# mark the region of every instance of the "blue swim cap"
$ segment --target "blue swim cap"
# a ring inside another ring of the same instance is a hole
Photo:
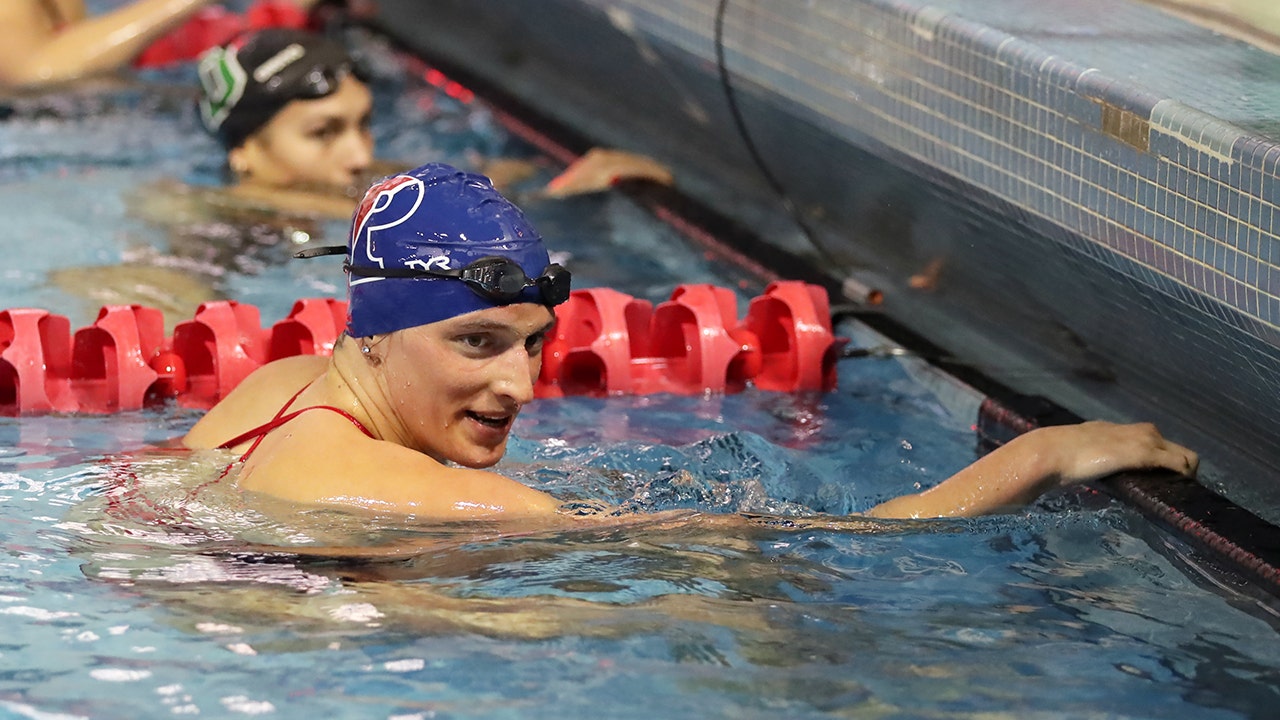
[[[348,248],[348,335],[366,337],[431,323],[479,310],[520,302],[544,303],[539,287],[525,287],[516,298],[504,301],[482,296],[458,278],[425,276],[407,277],[376,276],[376,272],[455,271],[481,259],[497,256],[513,261],[532,279],[549,266],[549,256],[541,238],[519,209],[495,190],[488,177],[466,173],[447,164],[431,163],[399,175],[387,177],[370,187],[353,216]]]

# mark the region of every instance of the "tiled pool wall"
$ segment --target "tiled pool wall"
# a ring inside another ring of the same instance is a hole
[[[910,158],[927,173],[972,187],[1057,230],[1052,238],[1113,272],[1135,297],[1110,309],[1113,314],[1144,313],[1149,305],[1186,317],[1185,328],[1161,346],[1134,347],[1126,336],[1093,341],[1118,353],[1137,352],[1138,362],[1169,381],[1162,389],[1171,394],[1200,394],[1189,383],[1208,387],[1224,409],[1244,417],[1256,412],[1273,419],[1279,376],[1280,246],[1273,220],[1280,197],[1280,146],[1174,99],[1160,96],[1008,34],[924,4],[904,2],[808,3],[803,11],[777,3],[731,4],[725,15],[724,47],[731,71],[803,109],[832,134]],[[690,32],[705,27],[714,3],[636,3],[627,9],[658,37],[706,57],[706,39]],[[1106,327],[1079,330],[1085,337],[1107,335]],[[1204,366],[1204,373],[1185,373],[1187,366]]]
[[[496,38],[541,52],[536,61],[481,59],[502,82],[536,83],[540,63],[549,90],[526,97],[556,96],[546,108],[601,127],[604,138],[623,142],[674,130],[676,139],[647,146],[676,165],[693,159],[750,176],[754,170],[732,126],[718,78],[716,20],[723,9],[720,49],[765,164],[841,257],[868,267],[890,290],[885,310],[1020,391],[1045,394],[1081,413],[1155,419],[1226,470],[1245,469],[1257,503],[1277,508],[1270,479],[1280,464],[1280,392],[1280,240],[1272,229],[1280,198],[1280,145],[1268,138],[1104,71],[945,8],[902,0],[817,0],[801,3],[694,0],[547,0],[534,10],[500,2],[474,24],[491,23]],[[941,261],[937,285],[924,291],[908,282],[934,259]],[[1009,371],[1003,352],[1043,364],[1046,372]],[[759,190],[760,182],[736,180],[732,172],[721,178],[726,186]]]

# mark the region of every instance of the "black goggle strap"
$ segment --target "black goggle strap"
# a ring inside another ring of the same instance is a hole
[[[569,298],[571,273],[556,262],[548,265],[538,278],[530,278],[517,263],[506,258],[495,256],[477,260],[458,270],[428,270],[412,268],[376,268],[356,266],[344,261],[344,270],[353,276],[364,277],[405,278],[441,277],[461,280],[488,297],[506,301],[516,299],[525,288],[537,286],[545,303],[555,307]],[[309,258],[347,253],[347,246],[325,246],[294,252],[294,258]]]
[[[367,65],[358,58],[352,57],[344,53],[338,54],[327,48],[312,48],[302,64],[288,68],[281,74],[276,76],[276,82],[262,89],[269,95],[277,96],[287,92],[291,97],[304,98],[325,97],[335,91],[342,77],[348,73],[361,82],[367,84],[372,80],[372,74]]]
[[[291,84],[283,84],[278,88],[269,92],[275,93],[284,92],[288,87],[304,88],[305,92],[294,91],[293,97],[298,98],[311,99],[328,96],[336,91],[342,77],[349,74],[353,76],[362,83],[369,85],[372,75],[355,62],[345,62],[341,64],[316,64],[302,74],[298,80]]]
[[[409,268],[376,268],[351,265],[348,261],[343,263],[343,270],[354,276],[362,277],[405,278],[443,277],[450,278],[461,278],[461,271],[431,271]]]
[[[293,257],[299,259],[307,259],[317,257],[342,254],[347,254],[348,248],[344,245],[340,246],[334,245],[332,246],[322,246],[300,250],[294,253]]]

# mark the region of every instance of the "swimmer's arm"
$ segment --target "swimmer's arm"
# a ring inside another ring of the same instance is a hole
[[[421,519],[446,520],[486,520],[555,519],[562,502],[544,492],[490,471],[464,468],[450,468],[406,448],[378,441],[366,441],[379,443],[383,448],[378,470],[371,474],[367,465],[362,470],[351,464],[345,473],[334,473],[332,463],[326,477],[330,482],[312,482],[308,488],[297,488],[306,495],[315,495],[310,500],[328,505],[378,512],[392,512]],[[348,480],[365,474],[358,486]]]
[[[355,206],[355,199],[332,188],[297,189],[277,187],[265,187],[247,183],[241,183],[224,190],[223,206],[246,210],[318,219],[349,220]]]
[[[1153,425],[1144,423],[1124,425],[1095,421],[1080,424],[1040,428],[1019,437],[985,456],[938,485],[924,492],[892,499],[871,509],[866,515],[884,518],[915,518],[973,516],[987,514],[1022,506],[1056,488],[1099,479],[1123,470],[1164,468],[1189,476],[1193,476],[1199,463],[1195,453],[1162,437]]]
[[[417,475],[417,482],[412,484],[400,483],[394,488],[395,481],[386,484],[381,494],[395,503],[400,512],[417,516],[451,520],[491,519],[496,520],[555,518],[562,503],[548,494],[496,473],[481,470],[441,466],[426,473],[425,482],[422,475]]]
[[[341,435],[331,434],[336,418],[317,412],[291,422],[293,438],[269,438],[245,467],[238,481],[241,488],[251,492],[263,492],[288,501],[346,509],[411,516],[421,520],[496,520],[554,518],[562,503],[546,493],[490,471],[447,466],[415,450],[394,443],[373,439],[350,432],[340,424]],[[295,451],[300,438],[306,438],[307,453]],[[338,417],[336,423],[348,423]]]
[[[673,176],[671,170],[655,160],[646,156],[617,149],[603,148],[593,148],[576,160],[563,172],[549,182],[544,191],[547,197],[561,198],[607,190],[622,180],[642,180],[668,186],[673,184]]]
[[[551,495],[491,471],[443,466],[430,459],[419,455],[419,469],[412,471],[418,481],[412,484],[400,483],[398,488],[388,487],[383,492],[399,501],[402,511],[422,517],[433,517],[443,519],[498,519],[505,520],[522,519],[531,520],[556,518],[562,503]],[[396,498],[397,490],[403,491],[404,495]]]
[[[204,7],[214,4],[216,0],[137,0],[118,9],[85,19],[81,17],[67,18],[69,24],[60,30],[51,30],[38,0],[3,0],[0,4],[0,60],[0,85],[19,86],[35,86],[72,80],[125,66],[156,40]],[[301,10],[310,10],[320,0],[292,0]]]
[[[7,37],[0,61],[0,81],[12,85],[32,85],[70,80],[124,66],[156,39],[179,24],[196,11],[211,4],[214,0],[138,0],[116,10],[71,23],[60,31],[52,32],[47,28],[46,20],[37,13],[25,12],[20,9],[1,15]],[[18,25],[8,25],[10,14]],[[14,6],[25,6],[30,3],[18,2]]]

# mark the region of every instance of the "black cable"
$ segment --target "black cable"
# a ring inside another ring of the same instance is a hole
[[[719,0],[714,19],[714,45],[718,72],[730,113],[746,148],[763,177],[777,196],[793,222],[797,225],[808,242],[833,269],[843,266],[818,240],[816,234],[807,223],[779,180],[769,168],[748,130],[739,106],[726,63],[724,47],[724,20],[729,0]]]

